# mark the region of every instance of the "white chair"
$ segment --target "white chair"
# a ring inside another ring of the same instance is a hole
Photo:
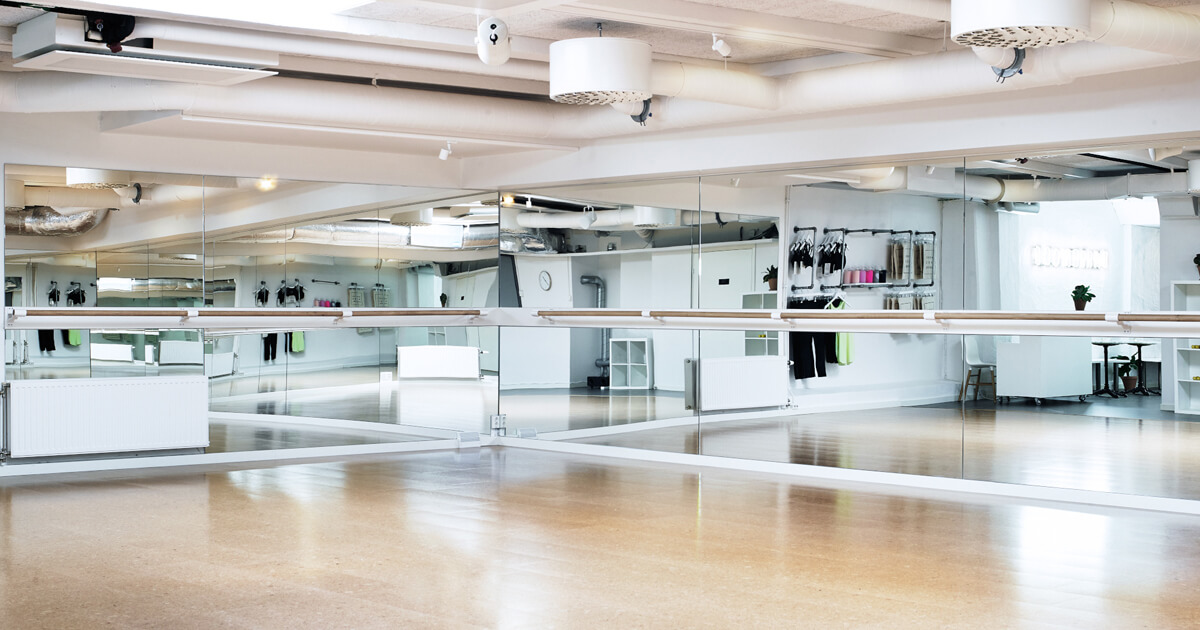
[[[995,363],[990,363],[983,360],[980,354],[978,336],[966,335],[963,338],[963,356],[964,364],[962,385],[961,383],[959,401],[964,401],[971,386],[975,386],[974,399],[978,401],[980,388],[985,387],[992,388],[992,399],[996,400],[996,368]],[[982,374],[985,369],[990,370],[991,380],[987,382],[982,382]]]

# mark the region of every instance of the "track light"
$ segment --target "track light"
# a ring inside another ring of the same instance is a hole
[[[723,57],[729,57],[732,52],[732,47],[722,39],[721,40],[715,32],[712,36],[713,40],[712,50],[713,50]]]
[[[453,153],[452,146],[452,142],[447,141],[446,147],[441,149],[438,156],[439,160],[446,161]]]

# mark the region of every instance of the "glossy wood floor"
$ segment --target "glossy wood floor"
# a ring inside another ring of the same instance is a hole
[[[105,477],[11,480],[0,483],[0,615],[4,628],[843,628],[1196,628],[1200,623],[1200,526],[1198,518],[1129,511],[1076,511],[1043,504],[973,503],[807,485],[787,478],[606,460],[514,449],[487,449],[473,452],[441,452],[260,469],[158,475],[109,473]]]
[[[815,465],[1176,498],[1200,499],[1200,423],[1187,420],[1145,420],[1044,413],[1034,407],[1015,407],[969,410],[917,407],[810,414],[660,428],[572,441],[683,453]]]
[[[269,423],[231,422],[210,419],[209,428],[210,445],[206,452],[213,453],[242,452],[347,445],[394,443],[427,440],[432,438],[418,436],[345,429],[324,429],[317,427]]]

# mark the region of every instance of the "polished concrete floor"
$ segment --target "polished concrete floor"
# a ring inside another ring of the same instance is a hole
[[[1146,512],[1069,509],[1049,504],[980,503],[811,485],[784,477],[607,460],[512,449],[439,452],[258,469],[63,477],[0,481],[0,621],[7,628],[616,628],[1196,628],[1200,620],[1200,519]]]
[[[1149,420],[1045,413],[1034,408],[1004,407],[990,410],[946,408],[902,408],[810,414],[665,427],[571,440],[576,442],[747,459],[1122,493],[1200,500],[1200,423],[1184,420]]]

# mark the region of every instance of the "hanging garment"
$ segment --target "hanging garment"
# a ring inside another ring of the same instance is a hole
[[[264,351],[263,358],[264,361],[274,361],[277,355],[278,337],[278,333],[268,333],[263,336],[263,347]]]
[[[304,352],[305,348],[305,342],[304,333],[301,331],[291,333],[290,348],[290,352],[297,353]]]
[[[277,306],[282,307],[286,305],[287,289],[284,282],[281,282],[280,286],[276,292],[276,296]]]
[[[78,347],[82,344],[82,331],[77,329],[73,329],[68,331],[68,338],[67,345]]]
[[[59,305],[61,297],[61,292],[56,282],[52,281],[47,296],[49,306],[54,307]]]
[[[797,380],[826,376],[826,364],[832,356],[836,360],[834,345],[835,341],[834,333],[797,331],[789,333],[789,357],[793,364],[793,375]],[[793,309],[816,310],[824,308],[828,300],[816,299],[793,299],[788,301],[788,308]]]
[[[833,345],[836,357],[836,364],[844,366],[849,365],[853,362],[854,346],[853,333],[839,332],[835,334],[835,340]],[[836,300],[827,307],[830,310],[844,310],[848,307],[844,300]]]
[[[255,305],[261,307],[267,306],[270,298],[270,291],[263,281],[260,285],[255,294]]]
[[[51,352],[56,349],[53,330],[39,330],[38,334],[39,350],[43,352]]]
[[[78,284],[74,284],[66,293],[67,306],[82,306],[86,302],[87,296],[86,292]]]

